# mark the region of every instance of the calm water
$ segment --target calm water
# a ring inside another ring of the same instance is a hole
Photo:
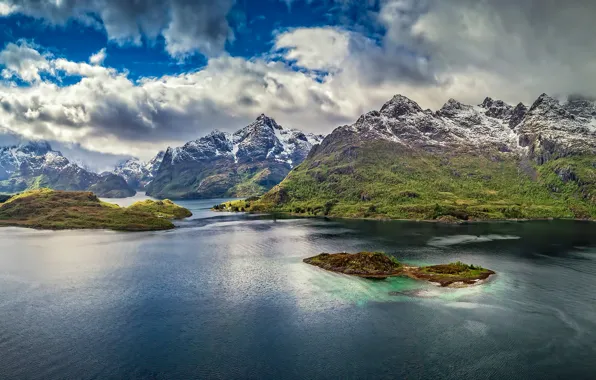
[[[217,201],[184,203],[196,213],[193,219],[182,222],[177,230],[152,233],[119,233],[103,231],[44,232],[13,228],[0,229],[0,378],[39,379],[316,379],[320,378],[479,379],[595,379],[596,364],[596,224],[569,222],[545,222],[446,226],[422,223],[288,219],[210,213],[207,209]],[[411,264],[438,263],[460,260],[486,266],[500,273],[488,285],[468,289],[446,290],[405,278],[371,281],[329,273],[302,263],[301,259],[324,251],[384,250]]]

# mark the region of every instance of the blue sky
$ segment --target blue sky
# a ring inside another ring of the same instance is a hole
[[[104,168],[129,155],[147,159],[158,151],[194,139],[217,129],[232,132],[252,122],[261,112],[275,118],[282,126],[327,134],[337,126],[354,122],[361,114],[378,108],[395,94],[407,95],[425,108],[438,109],[451,97],[469,104],[479,104],[487,95],[511,103],[531,103],[542,92],[561,97],[571,94],[596,95],[596,45],[593,22],[596,3],[590,0],[576,0],[573,6],[535,0],[265,0],[161,0],[133,1],[111,0],[0,0],[0,144],[29,139],[45,139],[82,162]]]
[[[168,54],[163,36],[152,38],[143,36],[141,45],[110,41],[105,31],[88,25],[75,19],[60,25],[54,25],[45,20],[17,13],[0,19],[1,27],[0,46],[21,40],[30,41],[55,55],[73,61],[86,61],[88,57],[105,47],[107,54],[104,64],[122,71],[127,70],[133,79],[178,74],[194,70],[199,70],[206,65],[208,57],[197,51],[181,59]],[[364,31],[372,38],[378,35],[377,31],[363,19],[366,12],[378,10],[378,1],[367,5],[365,1],[342,6],[332,1],[294,1],[289,3],[282,0],[243,0],[235,3],[226,16],[234,37],[226,42],[224,51],[233,56],[249,58],[269,53],[273,45],[275,35],[289,29],[302,27],[333,26]]]

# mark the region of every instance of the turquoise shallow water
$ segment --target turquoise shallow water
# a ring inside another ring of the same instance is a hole
[[[488,223],[466,226],[450,226],[424,223],[290,219],[211,213],[207,208],[217,201],[184,201],[196,215],[174,231],[132,234],[103,231],[73,231],[53,232],[8,228],[0,229],[0,378],[51,379],[186,379],[193,378],[247,379],[359,378],[458,379],[592,379],[596,370],[596,224],[573,222]],[[487,285],[464,289],[443,289],[409,279],[395,278],[384,281],[373,281],[329,273],[302,263],[301,259],[321,252],[383,250],[410,264],[431,264],[459,260],[479,264],[499,272]]]

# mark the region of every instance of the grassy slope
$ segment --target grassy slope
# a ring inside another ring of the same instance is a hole
[[[116,205],[102,202],[91,192],[66,192],[43,189],[29,191],[15,196],[0,205],[0,225],[7,225],[48,229],[107,229],[129,231],[138,231],[161,230],[175,228],[170,219],[159,214],[178,215],[191,212],[174,204],[156,207],[152,204],[136,204],[128,208],[122,208]]]
[[[192,216],[192,213],[187,209],[177,205],[168,199],[161,201],[153,201],[151,200],[139,201],[128,207],[128,211],[143,212],[148,212],[161,218],[172,219],[183,219]]]
[[[572,157],[559,159],[540,166],[527,162],[522,162],[515,156],[495,152],[437,155],[406,150],[396,151],[396,145],[386,142],[373,142],[359,148],[336,150],[329,154],[315,154],[290,173],[285,180],[256,202],[239,202],[229,206],[250,211],[286,212],[307,215],[323,215],[360,218],[433,219],[510,219],[533,218],[596,218],[596,174],[595,157]],[[569,172],[573,175],[561,175]]]
[[[441,276],[445,278],[477,278],[487,273],[493,273],[489,270],[478,266],[465,264],[461,262],[454,262],[456,263],[443,264],[431,266],[424,267],[420,268],[420,272],[426,274],[432,275]]]
[[[425,280],[438,283],[442,286],[450,286],[455,283],[463,282],[465,284],[473,284],[480,280],[484,280],[496,273],[488,269],[483,268],[479,266],[470,265],[459,262],[454,263],[444,264],[418,268],[418,270],[410,271],[407,275],[413,278]]]

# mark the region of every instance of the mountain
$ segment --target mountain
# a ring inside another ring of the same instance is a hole
[[[300,214],[321,214],[333,216],[418,219],[443,219],[568,218],[596,218],[596,105],[592,100],[570,99],[563,104],[543,93],[530,107],[520,104],[514,106],[489,98],[477,106],[466,105],[451,99],[438,111],[423,110],[418,104],[404,96],[397,95],[380,109],[363,115],[353,124],[337,128],[312,150],[305,161],[289,173],[285,180],[257,201],[227,205],[235,209],[290,212]]]
[[[32,141],[15,146],[0,147],[0,193],[13,193],[45,187],[60,190],[91,190],[101,197],[126,197],[134,195],[135,191],[130,187],[122,177],[112,174],[101,176],[82,168],[76,164],[72,163],[58,151],[52,150],[50,144],[44,141]]]
[[[304,160],[313,146],[322,140],[322,136],[307,133],[294,129],[285,130],[268,116],[261,115],[251,124],[233,134],[215,131],[204,137],[187,143],[182,147],[168,148],[164,155],[162,162],[153,180],[146,188],[147,194],[160,198],[195,198],[246,197],[262,194],[283,180],[292,168]]]
[[[144,162],[136,158],[129,159],[119,164],[114,170],[114,174],[122,176],[132,188],[143,190],[152,181],[158,170],[165,154],[165,151],[161,151],[148,162]]]

